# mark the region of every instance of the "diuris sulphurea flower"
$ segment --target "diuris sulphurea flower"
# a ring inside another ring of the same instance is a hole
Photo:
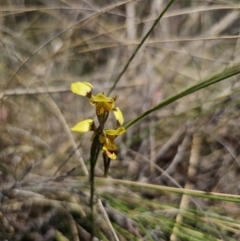
[[[97,115],[100,115],[106,112],[108,112],[114,109],[114,103],[115,99],[114,98],[110,98],[106,96],[102,93],[100,93],[95,96],[92,96],[90,99],[91,104],[95,105],[96,107],[96,111]]]
[[[82,121],[78,123],[73,127],[71,129],[72,131],[81,133],[89,131],[94,131],[91,141],[96,137],[97,137],[102,150],[103,157],[104,163],[104,176],[107,177],[110,163],[111,160],[115,160],[117,156],[118,150],[117,146],[115,143],[115,138],[125,132],[125,128],[121,126],[124,121],[123,115],[121,111],[118,107],[115,107],[115,102],[118,97],[113,97],[113,98],[105,96],[104,93],[100,93],[94,96],[92,93],[93,86],[87,82],[76,82],[71,84],[71,89],[73,93],[89,98],[90,104],[95,107],[97,117],[99,124],[98,128],[92,119],[87,119]],[[117,122],[116,125],[116,129],[104,129],[105,124],[111,111],[112,111],[114,115]]]
[[[114,141],[116,137],[124,133],[126,128],[120,127],[114,130],[108,129],[103,131],[99,138],[100,143],[104,144],[103,145],[102,152],[103,152],[104,166],[104,177],[107,177],[110,163],[111,160],[115,160],[117,156],[118,150],[117,146]]]
[[[114,130],[108,129],[103,131],[99,138],[100,143],[104,144],[103,145],[103,153],[111,159],[116,159],[117,153],[118,150],[116,145],[114,142],[115,138],[120,135],[124,133],[126,128],[120,127],[119,128]]]
[[[115,109],[115,102],[117,98],[118,97],[112,97],[114,98],[108,97],[106,96],[102,93],[97,94],[96,96],[92,95],[92,91],[93,87],[90,83],[86,82],[76,82],[71,84],[71,89],[73,93],[84,96],[90,99],[90,103],[94,106],[96,107],[96,111],[97,115],[101,115],[104,113],[108,112],[113,111],[116,118],[120,125],[122,124],[124,120],[121,112],[119,108],[117,106]]]

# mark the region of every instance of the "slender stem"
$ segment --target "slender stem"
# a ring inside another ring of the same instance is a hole
[[[95,167],[98,157],[99,153],[102,148],[102,145],[99,140],[99,136],[103,133],[105,122],[107,121],[109,114],[109,112],[106,112],[101,115],[98,115],[97,112],[96,112],[99,124],[99,126],[95,131],[91,147],[90,158],[90,174],[89,178],[90,184],[90,204],[91,212],[90,216],[91,234],[91,240],[93,240],[94,236],[94,200],[95,188],[94,177],[95,171]]]
[[[91,234],[91,240],[93,239],[94,235],[94,195],[95,191],[94,180],[94,173],[95,167],[99,153],[101,149],[101,144],[99,141],[99,133],[97,133],[94,138],[92,144],[91,148],[90,165],[90,177],[89,175],[90,181],[90,190],[91,188],[90,195],[90,204],[91,212],[90,216]]]
[[[150,29],[141,41],[139,45],[137,47],[128,61],[123,69],[117,77],[114,83],[114,84],[110,90],[108,94],[108,95],[112,92],[123,75],[132,61],[139,50],[142,46],[153,30],[157,24],[166,12],[170,7],[175,0],[171,0],[164,10],[163,10]]]

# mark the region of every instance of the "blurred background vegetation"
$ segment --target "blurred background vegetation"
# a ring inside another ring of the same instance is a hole
[[[70,92],[71,82],[86,81],[93,84],[95,93],[101,92],[108,93],[136,48],[169,2],[165,0],[116,1],[30,0],[1,0],[0,5],[0,184],[0,224],[0,240],[90,240],[89,205],[89,186],[88,182],[90,134],[81,135],[70,132],[70,128],[79,121],[94,116],[94,110],[85,99]],[[103,164],[100,156],[96,169],[96,199],[95,240],[235,240],[240,240],[240,222],[239,218],[240,184],[238,176],[240,172],[239,74],[191,94],[151,114],[128,129],[127,133],[117,139],[119,150],[118,160],[111,162],[108,179],[103,180]],[[239,38],[240,6],[238,0],[176,0],[153,30],[113,90],[111,96],[118,95],[117,105],[123,112],[126,123],[170,96],[213,75],[240,64],[240,47]],[[185,188],[203,192],[191,192],[184,196]]]

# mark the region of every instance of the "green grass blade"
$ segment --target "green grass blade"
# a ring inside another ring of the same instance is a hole
[[[157,24],[170,7],[175,0],[171,0],[164,10],[163,10],[150,29],[144,37],[131,56],[123,69],[117,77],[114,83],[114,84],[110,90],[108,94],[108,95],[112,92],[123,75],[132,61],[139,50],[142,46],[153,30]]]
[[[206,79],[205,80],[193,85],[170,97],[164,100],[152,108],[142,114],[136,118],[125,125],[126,130],[127,129],[134,124],[139,121],[153,112],[166,106],[181,98],[197,91],[201,89],[203,89],[218,82],[222,81],[228,78],[236,75],[240,73],[240,69],[239,65],[237,65],[230,67],[226,68],[223,72],[219,73],[216,74]]]

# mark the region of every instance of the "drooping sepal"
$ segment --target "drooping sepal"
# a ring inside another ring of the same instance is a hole
[[[78,132],[82,133],[90,131],[95,131],[96,128],[93,120],[91,119],[87,119],[85,120],[84,120],[76,124],[75,126],[71,128],[71,131]]]

